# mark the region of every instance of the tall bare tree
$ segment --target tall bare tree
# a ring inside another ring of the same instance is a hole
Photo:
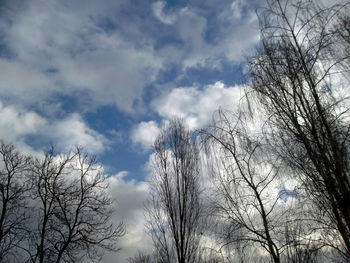
[[[281,254],[286,246],[282,238],[286,216],[286,212],[290,207],[281,203],[279,185],[281,184],[280,180],[281,160],[272,154],[262,136],[254,129],[249,116],[240,111],[238,114],[226,113],[220,110],[214,124],[207,129],[202,131],[211,162],[215,189],[215,194],[212,198],[212,204],[219,228],[219,234],[223,240],[225,245],[244,246],[244,245],[260,247],[267,251],[275,263],[281,262]]]
[[[0,210],[0,261],[15,261],[16,257],[16,252],[13,251],[17,246],[25,237],[26,232],[25,228],[26,212],[27,214],[26,208],[27,204],[26,199],[28,196],[28,186],[25,175],[30,163],[30,158],[26,157],[18,152],[12,144],[7,144],[2,141],[0,141]]]
[[[347,88],[349,84],[345,75],[349,74],[349,43],[348,39],[349,33],[348,20],[338,19],[348,17],[349,11],[348,3],[325,7],[319,6],[319,1],[267,0],[267,7],[259,11],[262,44],[257,53],[250,61],[251,90],[265,110],[272,138],[271,142],[279,153],[290,166],[300,172],[300,179],[308,191],[310,197],[318,207],[318,222],[323,222],[325,233],[324,238],[333,237],[327,244],[339,250],[346,256],[350,258],[350,186],[349,163],[349,130],[348,107],[343,98],[337,95],[342,88]],[[340,238],[339,242],[334,240]]]
[[[90,158],[77,147],[74,152],[65,155],[55,156],[53,149],[47,152],[44,158],[37,158],[33,163],[31,171],[33,207],[33,224],[37,226],[30,233],[31,242],[26,250],[30,253],[31,262],[77,262],[86,256],[96,260],[102,255],[100,250],[117,251],[116,242],[124,233],[124,227],[122,223],[116,225],[110,220],[113,212],[113,201],[106,191],[108,186],[106,180],[94,158]]]
[[[197,258],[197,253],[201,232],[201,207],[199,179],[200,172],[198,151],[195,140],[192,138],[190,133],[181,120],[177,119],[173,119],[170,123],[163,128],[154,144],[153,175],[151,183],[151,192],[152,196],[150,203],[147,207],[148,219],[148,227],[152,236],[155,248],[161,262],[170,262],[187,263],[196,262]]]

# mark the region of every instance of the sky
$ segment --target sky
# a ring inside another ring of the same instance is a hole
[[[124,220],[127,227],[127,234],[120,242],[121,251],[117,254],[106,254],[103,263],[124,262],[139,249],[149,250],[151,246],[149,237],[144,229],[143,204],[147,197],[147,179],[150,175],[149,162],[152,144],[161,126],[174,116],[182,117],[192,130],[204,127],[210,123],[214,111],[220,108],[229,108],[237,104],[241,95],[246,71],[245,62],[259,41],[259,27],[255,11],[262,1],[258,0],[245,1],[241,0],[176,0],[162,1],[140,0],[0,0],[0,138],[15,145],[22,152],[35,154],[53,144],[57,151],[66,152],[75,145],[83,146],[86,151],[97,157],[110,181],[110,192],[117,200],[117,213],[114,220]]]

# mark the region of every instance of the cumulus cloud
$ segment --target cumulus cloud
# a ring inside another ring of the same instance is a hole
[[[43,136],[46,136],[50,139],[54,141],[57,146],[60,150],[65,150],[69,149],[74,145],[82,146],[87,152],[98,154],[106,150],[108,144],[108,140],[101,134],[88,127],[88,125],[84,122],[79,114],[75,113],[62,120],[53,121],[55,122],[49,124],[41,131]]]
[[[145,2],[141,9],[149,8],[160,23],[172,26],[166,30],[149,17],[139,18],[138,9],[132,9],[132,4],[125,1],[116,1],[104,0],[102,4],[97,4],[93,1],[45,1],[33,0],[18,7],[18,1],[5,1],[2,16],[0,20],[1,46],[0,67],[4,69],[0,73],[0,96],[5,96],[16,103],[25,103],[30,106],[36,105],[38,99],[55,101],[57,94],[70,96],[85,102],[78,104],[86,110],[95,109],[103,105],[115,105],[121,110],[131,113],[137,112],[143,103],[143,95],[145,88],[157,81],[158,74],[170,64],[180,65],[184,71],[188,68],[199,66],[207,68],[220,67],[221,60],[241,61],[244,50],[250,49],[257,41],[258,30],[257,21],[252,18],[254,12],[245,12],[243,16],[237,17],[238,13],[242,11],[241,2],[224,1],[218,8],[209,8],[215,15],[210,16],[198,3],[188,3],[181,8],[173,7],[170,12],[165,12],[166,2],[158,1],[150,5]],[[130,8],[132,16],[136,18],[131,22],[123,13],[124,8]],[[162,39],[173,38],[182,42],[180,46]],[[236,13],[236,20],[231,20],[235,12],[229,11],[231,3]],[[213,37],[208,42],[208,34]]]
[[[5,106],[0,100],[0,138],[8,142],[16,142],[17,146],[22,149],[29,149],[24,142],[24,136],[31,134],[34,134],[39,132],[41,128],[47,125],[47,120],[40,116],[34,112],[25,110],[19,107],[11,106]]]
[[[17,61],[10,61],[6,59],[0,59],[0,90],[1,90],[0,94],[5,97],[13,99],[13,97],[20,98],[25,102],[31,101],[31,104],[35,98],[41,97],[45,94],[45,89],[51,87],[53,84],[52,80],[43,73],[37,70],[29,65],[24,64]]]
[[[145,150],[149,150],[161,129],[160,126],[165,123],[173,117],[179,117],[184,119],[191,130],[202,128],[211,122],[214,112],[220,108],[229,109],[233,109],[238,106],[240,100],[242,95],[242,89],[240,86],[228,87],[221,82],[217,82],[212,85],[205,86],[204,88],[194,87],[189,88],[187,87],[175,88],[165,95],[156,99],[152,103],[153,108],[162,118],[162,124],[160,124],[153,120],[147,122],[143,121],[133,127],[131,134],[131,138],[134,143],[140,145]]]
[[[168,94],[154,101],[153,105],[157,113],[162,117],[168,119],[172,118],[174,115],[184,119],[191,129],[201,128],[208,124],[212,119],[213,113],[220,108],[224,108],[233,109],[234,106],[238,104],[242,94],[242,90],[239,86],[229,87],[220,82],[216,82],[215,84],[206,86],[202,90],[198,87],[186,88],[175,88]]]
[[[5,106],[0,100],[0,138],[8,142],[13,142],[20,150],[29,151],[33,151],[31,145],[26,140],[27,136],[37,136],[44,140],[49,141],[58,147],[59,150],[65,151],[76,145],[82,146],[88,152],[97,154],[102,152],[107,149],[108,141],[103,135],[93,130],[87,125],[79,114],[75,113],[67,116],[66,118],[53,120],[49,120],[33,111],[28,110],[14,105],[9,105]]]
[[[140,43],[126,37],[116,30],[112,32],[106,30],[104,25],[100,25],[107,13],[101,13],[100,8],[95,9],[95,5],[88,4],[82,9],[70,8],[71,4],[67,3],[48,1],[44,3],[33,1],[25,5],[20,9],[14,4],[6,9],[1,20],[8,27],[1,27],[2,43],[13,56],[4,57],[0,56],[0,66],[5,69],[0,74],[1,79],[0,83],[1,89],[0,96],[6,96],[17,102],[24,103],[31,105],[35,104],[38,98],[42,99],[55,98],[56,94],[70,95],[79,100],[82,94],[84,94],[85,105],[93,109],[101,105],[113,104],[123,111],[134,112],[134,103],[138,101],[145,86],[152,81],[162,65],[162,59],[155,56],[152,46],[140,45]],[[115,6],[107,1],[110,7]]]
[[[170,16],[165,16],[162,11],[165,6],[165,2],[157,2],[152,8],[157,11],[157,18],[166,24],[172,24],[174,32],[174,36],[180,38],[182,42],[181,48],[171,45],[164,45],[158,52],[167,56],[167,58],[180,64],[184,70],[195,67],[216,68],[220,68],[223,61],[229,61],[232,63],[240,63],[246,55],[250,54],[259,39],[259,29],[255,11],[249,8],[248,4],[241,1],[236,1],[228,3],[227,2],[222,5],[208,7],[216,16],[207,16],[199,6],[188,5],[173,11]],[[208,40],[208,34],[212,37]],[[203,4],[208,6],[208,3]]]
[[[162,124],[160,124],[153,120],[145,122],[141,122],[132,129],[131,138],[134,143],[138,144],[145,150],[149,150],[158,134],[160,130],[160,126],[165,123],[173,117],[179,117],[184,119],[191,130],[202,128],[211,122],[214,112],[220,108],[231,110],[238,106],[240,100],[242,95],[242,88],[238,86],[229,87],[220,82],[217,82],[212,85],[205,86],[204,88],[194,87],[189,88],[187,87],[175,88],[165,95],[156,99],[152,103],[153,108],[162,118]]]
[[[143,147],[144,150],[149,150],[153,144],[160,130],[160,128],[158,124],[154,121],[149,121],[147,122],[142,122],[135,126],[132,131],[131,136],[133,142],[139,144]]]
[[[170,14],[166,15],[163,10],[166,5],[166,2],[162,1],[158,1],[152,4],[152,10],[155,17],[165,24],[172,24],[176,21],[176,17],[177,18],[175,14]]]

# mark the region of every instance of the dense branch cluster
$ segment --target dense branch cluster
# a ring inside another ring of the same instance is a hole
[[[267,122],[268,134],[273,140],[272,144],[288,164],[299,173],[299,178],[310,197],[327,218],[324,223],[324,227],[334,231],[341,236],[342,251],[348,256],[350,255],[350,180],[348,161],[349,151],[349,136],[348,107],[338,107],[344,103],[344,99],[337,94],[337,90],[347,86],[348,71],[343,68],[348,61],[349,45],[342,40],[349,39],[347,25],[349,8],[347,4],[323,8],[311,1],[300,2],[295,5],[288,1],[268,1],[268,8],[260,15],[262,30],[262,48],[252,60],[250,64],[251,80],[251,89],[269,118]],[[272,24],[269,20],[270,16],[276,19]]]
[[[196,262],[201,229],[202,228],[200,220],[201,212],[201,207],[199,183],[199,161],[198,150],[195,143],[181,121],[175,119],[170,122],[169,126],[165,127],[158,137],[154,145],[154,176],[151,185],[152,191],[152,195],[148,209],[149,214],[148,227],[151,233],[155,246],[157,254],[161,262],[179,262],[184,263]]]
[[[0,149],[1,160],[0,169],[1,176],[0,189],[1,194],[0,242],[0,254],[1,262],[76,262],[84,258],[99,259],[103,250],[117,251],[116,240],[124,234],[124,227],[122,223],[114,224],[110,219],[114,211],[111,199],[106,191],[107,187],[106,177],[102,174],[99,166],[94,158],[90,158],[79,148],[68,154],[55,156],[53,149],[49,150],[43,157],[27,157],[17,152],[13,145],[1,142]]]

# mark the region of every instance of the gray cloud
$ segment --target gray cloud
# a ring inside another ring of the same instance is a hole
[[[109,141],[101,134],[90,128],[88,124],[86,124],[80,115],[76,113],[69,115],[63,119],[47,119],[33,111],[29,111],[15,105],[4,105],[0,100],[0,138],[8,142],[12,142],[21,150],[27,152],[36,152],[26,141],[26,136],[35,136],[54,144],[58,150],[63,151],[70,150],[73,145],[83,146],[87,152],[97,154],[107,150]]]
[[[152,251],[152,242],[150,237],[147,233],[144,226],[145,222],[144,213],[144,205],[148,197],[148,185],[144,182],[128,181],[126,180],[127,172],[120,172],[119,174],[109,177],[110,193],[117,200],[116,213],[114,217],[115,222],[124,221],[126,225],[126,234],[120,241],[118,245],[121,247],[121,252],[106,254],[103,261],[104,263],[127,262],[127,258],[133,256],[138,250],[145,251]]]
[[[119,109],[130,113],[137,111],[136,105],[142,105],[144,89],[156,81],[158,73],[170,63],[180,64],[184,69],[200,65],[204,67],[219,67],[223,58],[239,63],[245,50],[249,50],[257,42],[257,25],[251,12],[247,12],[241,17],[237,17],[242,4],[229,12],[225,9],[214,9],[218,18],[209,20],[199,5],[189,5],[179,8],[173,8],[169,14],[164,12],[165,2],[145,3],[137,8],[130,3],[122,1],[103,1],[103,4],[95,1],[38,1],[23,2],[8,0],[2,9],[1,31],[4,56],[0,56],[0,67],[5,69],[0,72],[1,96],[5,96],[16,102],[32,105],[36,104],[38,99],[56,101],[58,95],[68,95],[84,101],[81,106],[86,105],[85,110],[97,108],[102,105],[116,105]],[[137,12],[153,12],[157,18],[168,26],[167,30],[158,25],[152,17],[138,18]],[[184,43],[180,46],[159,41],[170,34]],[[133,8],[131,15],[123,15],[123,9]],[[215,42],[208,42],[207,34],[212,34]],[[156,43],[161,43],[160,48],[155,49]],[[225,3],[230,7],[230,2]],[[81,98],[81,93],[86,95]]]
[[[70,9],[66,5],[59,2],[52,1],[36,3],[33,1],[22,10],[16,12],[15,8],[6,10],[5,14],[10,22],[6,28],[3,27],[1,32],[4,36],[4,44],[11,49],[14,56],[10,58],[0,57],[0,66],[7,70],[1,73],[0,85],[2,89],[1,95],[28,105],[34,104],[37,99],[47,99],[58,93],[71,95],[75,92],[83,92],[88,95],[89,105],[99,105],[114,104],[120,109],[129,112],[133,112],[133,103],[141,97],[143,87],[152,81],[162,64],[161,59],[157,58],[153,52],[152,47],[138,47],[134,39],[126,39],[115,31],[111,33],[106,31],[98,22],[100,16],[99,9],[95,10],[93,4],[90,10],[86,7],[81,10]]]
[[[159,1],[152,4],[152,9],[154,16],[158,19],[163,23],[168,25],[172,24],[176,21],[177,17],[175,14],[165,14],[163,10],[166,5],[166,2],[162,1]]]

